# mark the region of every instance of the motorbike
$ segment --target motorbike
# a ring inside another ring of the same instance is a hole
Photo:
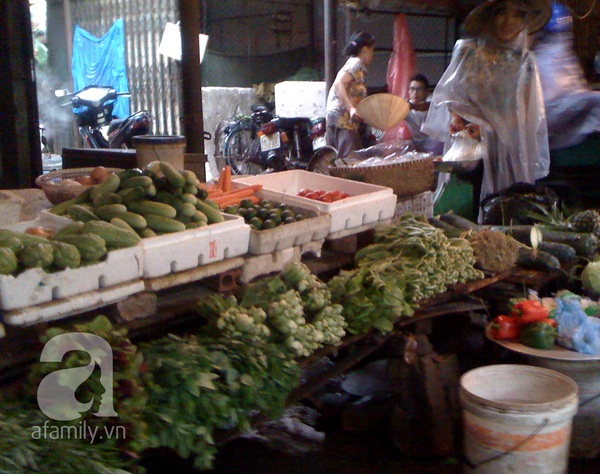
[[[332,161],[337,154],[336,150],[324,144],[326,127],[324,118],[288,117],[281,117],[274,115],[274,104],[262,102],[251,106],[251,115],[232,122],[225,132],[223,152],[226,162],[231,168],[233,174],[256,174],[294,169],[301,169],[312,171],[325,160]]]
[[[65,89],[55,91],[56,97],[68,97],[69,101],[60,107],[72,106],[77,122],[79,132],[85,147],[98,149],[109,148],[133,148],[132,140],[134,136],[150,134],[152,118],[149,112],[144,110],[138,111],[125,118],[118,118],[113,115],[113,108],[118,96],[130,97],[130,93],[116,91],[112,86],[97,86],[91,85],[77,92],[70,92]]]

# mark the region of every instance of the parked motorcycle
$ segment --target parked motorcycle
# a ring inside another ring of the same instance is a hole
[[[243,117],[232,123],[225,131],[223,153],[234,174],[258,174],[266,172],[294,169],[303,169],[312,171],[315,163],[326,159],[333,161],[337,155],[336,149],[324,145],[326,127],[324,118],[313,119],[301,117],[280,117],[273,114],[274,106],[265,102],[252,105],[250,117]]]
[[[114,104],[119,96],[129,97],[130,93],[117,92],[113,87],[91,85],[77,92],[72,93],[65,89],[55,91],[56,97],[68,97],[70,101],[60,107],[72,106],[77,120],[78,129],[84,143],[84,148],[133,148],[132,140],[134,136],[150,134],[152,118],[149,112],[144,110],[136,112],[124,119],[118,118],[112,115]]]

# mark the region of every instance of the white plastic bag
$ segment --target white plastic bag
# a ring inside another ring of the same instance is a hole
[[[485,142],[481,137],[477,138],[467,129],[452,134],[452,145],[442,157],[442,161],[447,161],[451,162],[458,161],[471,161],[483,159],[487,157],[487,148]]]

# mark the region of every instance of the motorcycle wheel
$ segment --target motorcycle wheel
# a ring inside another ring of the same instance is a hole
[[[326,145],[316,150],[308,163],[306,170],[320,174],[329,175],[329,167],[334,165],[335,161],[337,158],[337,151],[334,147]]]
[[[227,164],[231,167],[232,174],[241,175],[253,175],[262,173],[264,170],[261,166],[252,162],[258,155],[260,151],[260,142],[253,128],[243,127],[234,127],[225,139],[223,154]]]

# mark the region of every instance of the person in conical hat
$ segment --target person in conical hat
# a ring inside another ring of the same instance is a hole
[[[344,54],[349,58],[339,71],[328,94],[326,110],[326,121],[327,127],[326,138],[327,144],[337,149],[338,157],[344,158],[351,152],[362,147],[362,139],[358,131],[362,122],[356,110],[356,105],[367,96],[367,88],[365,80],[368,68],[372,61],[375,47],[375,39],[369,32],[359,31],[352,35],[344,50]]]
[[[480,199],[504,189],[517,182],[533,183],[548,174],[550,163],[547,124],[536,58],[528,48],[528,36],[543,27],[552,15],[551,0],[487,0],[471,11],[463,23],[468,38],[458,40],[454,47],[451,62],[434,89],[430,109],[422,130],[432,137],[445,142],[445,149],[452,147],[451,135],[468,126],[471,131],[478,127],[481,138],[486,142],[487,156],[483,158],[484,167]],[[442,174],[438,194],[449,176]]]

